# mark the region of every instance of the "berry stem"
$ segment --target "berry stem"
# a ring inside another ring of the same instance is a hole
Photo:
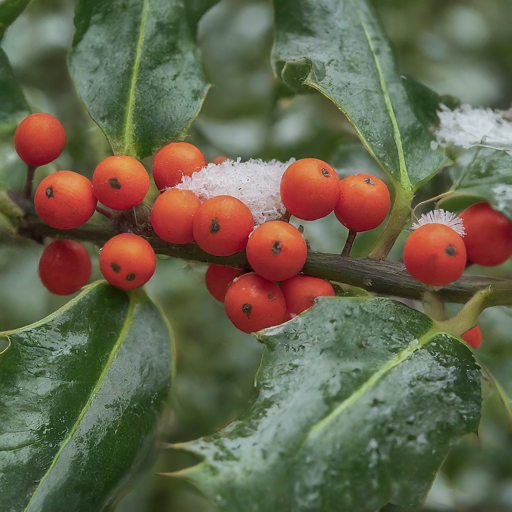
[[[289,222],[291,217],[291,213],[287,210],[286,210],[281,220],[285,222]]]
[[[357,232],[352,230],[349,230],[348,236],[344,247],[341,254],[342,257],[349,257],[354,242],[357,234]]]
[[[397,187],[395,201],[388,222],[376,246],[370,254],[369,257],[376,260],[385,260],[405,225],[409,219],[411,212],[411,205],[414,195],[412,191],[408,191]]]
[[[28,165],[27,172],[27,178],[25,183],[23,196],[27,199],[30,199],[32,195],[32,189],[35,172],[38,166]]]
[[[489,288],[478,291],[467,303],[466,303],[459,313],[449,320],[439,323],[440,330],[456,336],[460,336],[476,325],[478,317],[484,309],[494,304],[494,291]]]
[[[112,215],[112,212],[100,206],[96,206],[96,208],[95,208],[97,212],[105,216],[106,218],[111,219]]]
[[[423,312],[430,317],[435,320],[440,321],[446,321],[449,319],[448,315],[446,311],[445,304],[439,297],[436,292],[425,292],[423,299]]]

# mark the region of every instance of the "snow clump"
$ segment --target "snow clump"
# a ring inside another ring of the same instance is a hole
[[[472,108],[469,104],[464,104],[452,111],[446,105],[441,105],[438,114],[440,125],[435,133],[437,141],[431,143],[433,150],[440,146],[445,147],[453,145],[468,149],[477,145],[483,145],[493,147],[497,149],[512,149],[512,123],[506,118],[511,115],[510,111],[502,111],[479,108]]]
[[[415,230],[426,224],[436,223],[437,224],[442,224],[449,227],[462,237],[466,235],[462,219],[458,217],[456,213],[449,212],[442,209],[437,209],[424,214],[422,214],[419,220],[412,225],[411,229]]]
[[[281,200],[280,191],[280,184],[282,176],[289,165],[296,160],[292,159],[285,163],[274,160],[267,162],[257,159],[253,159],[243,162],[238,157],[237,161],[227,160],[220,164],[209,164],[201,170],[183,178],[182,182],[175,187],[184,190],[191,190],[203,202],[213,197],[221,195],[228,195],[236,198],[243,202],[252,212],[256,226],[268,221],[281,219],[286,210]]]

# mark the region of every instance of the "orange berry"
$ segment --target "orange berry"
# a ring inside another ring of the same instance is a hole
[[[445,286],[457,280],[463,273],[467,261],[465,246],[461,237],[451,228],[443,224],[432,223],[421,226],[410,235],[405,244],[403,255],[404,263],[411,276],[422,283],[433,286]]]
[[[231,196],[221,195],[206,200],[195,214],[193,228],[194,239],[203,250],[210,254],[218,256],[227,256],[243,250],[246,246],[249,235],[254,228],[254,221],[251,211],[243,202]]]
[[[194,216],[201,205],[200,201],[192,191],[173,188],[165,191],[156,199],[151,212],[151,223],[154,230],[157,235],[164,240],[176,244],[182,244],[194,241],[193,228]]]
[[[312,158],[306,158],[297,161],[290,165],[283,174],[280,187],[281,198],[284,205],[289,212],[296,217],[303,220],[315,220],[326,216],[332,212],[338,201],[340,193],[339,188],[339,177],[333,168],[325,162]]]
[[[150,183],[149,176],[144,167],[140,162],[129,156],[112,156],[103,160],[96,168],[92,178],[92,182],[94,193],[99,201],[104,205],[115,210],[127,210],[135,206],[143,201],[149,189]]]
[[[290,313],[297,315],[301,313],[313,305],[317,297],[324,296],[335,296],[335,292],[331,284],[323,279],[299,274],[281,283],[281,290],[285,298],[287,309]]]
[[[477,324],[473,328],[469,329],[466,333],[461,336],[462,339],[472,347],[476,349],[481,345],[482,339],[482,334]]]
[[[61,123],[54,117],[48,114],[42,113],[36,113],[29,116],[22,121],[17,128],[14,135],[14,145],[17,152],[21,159],[26,163],[33,166],[41,166],[49,163],[56,159],[62,152],[66,141],[65,131]]]
[[[214,158],[210,163],[216,164],[217,165],[222,163],[228,160],[228,157],[222,155]]]
[[[340,194],[340,198],[334,209],[336,217],[342,224],[350,230],[356,232],[361,232],[373,229],[380,225],[386,217],[390,208],[390,197],[389,192],[385,184],[379,178],[366,174],[358,174],[344,178],[339,182]]]
[[[476,264],[484,266],[493,266],[500,265],[512,256],[512,224],[510,220],[494,209],[486,202],[481,202],[471,206],[463,211],[459,216],[462,219],[466,233],[464,240],[466,248],[468,260]]]
[[[100,270],[107,281],[111,284],[119,288],[126,289],[133,289],[143,286],[152,276],[156,267],[156,257],[153,249],[147,241],[138,235],[124,233],[113,237],[106,243],[101,251],[99,261]]]
[[[91,261],[88,253],[84,247],[76,241],[64,239],[58,239],[46,247],[40,259],[38,268],[39,276],[44,286],[52,293],[58,295],[68,295],[74,293],[84,286],[91,277],[92,269]]]
[[[97,200],[94,194],[91,181],[82,175],[69,171],[64,170],[53,173],[42,180],[35,193],[34,204],[37,213],[45,223],[56,229],[72,229],[80,226],[89,220],[95,211]]]
[[[265,328],[281,324],[284,320],[286,309],[285,299],[278,285],[254,273],[247,273],[235,279],[227,290],[224,301],[226,313],[233,324],[240,330],[247,333],[258,331]]]
[[[221,302],[224,302],[225,295],[229,286],[234,279],[245,273],[241,270],[224,266],[210,264],[205,274],[205,280],[206,286],[210,294],[216,299]]]
[[[157,187],[161,191],[168,187],[173,187],[182,181],[183,176],[189,176],[195,172],[199,171],[207,165],[206,159],[200,150],[193,145],[185,142],[169,143],[155,155],[153,163],[153,177]]]
[[[307,257],[307,245],[301,233],[291,224],[281,221],[269,221],[257,227],[249,238],[246,250],[248,260],[253,270],[263,277],[272,281],[282,281],[290,278],[297,274],[303,267]]]

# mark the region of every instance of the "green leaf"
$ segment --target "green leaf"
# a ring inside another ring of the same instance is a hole
[[[111,505],[152,453],[157,432],[157,425],[166,404],[171,384],[172,353],[168,327],[159,310],[141,291],[126,293],[100,281],[92,285],[66,306],[42,321],[21,329],[0,334],[9,341],[9,346],[0,356],[0,482],[2,510],[11,512],[59,511],[90,512],[104,510]]]
[[[16,19],[20,15],[30,2],[30,0],[0,0],[0,41],[4,34],[7,29]]]
[[[430,143],[433,139],[423,116],[415,115],[419,107],[410,104],[418,98],[409,97],[398,75],[392,51],[371,7],[365,0],[274,0],[275,14],[275,42],[273,50],[273,61],[276,74],[290,87],[299,92],[309,87],[317,90],[330,99],[344,112],[365,145],[396,185],[407,191],[415,190],[436,173],[446,160],[444,155],[431,149]]]
[[[452,188],[455,192],[449,199],[459,196],[470,196],[480,198],[489,202],[493,208],[499,211],[512,220],[512,157],[509,151],[478,147],[474,152],[473,159],[466,165],[460,165],[452,172],[457,176]]]
[[[30,110],[5,52],[0,47],[0,182],[4,184],[9,188],[15,189],[21,187],[25,179],[26,173],[26,166],[18,156],[14,148],[13,137],[17,126],[26,116],[30,114]],[[0,11],[1,13],[2,4],[0,4]]]
[[[453,110],[460,105],[460,100],[450,95],[439,95],[429,88],[413,79],[409,77],[402,76],[401,81],[407,93],[410,102],[418,119],[426,126],[431,129],[436,128],[440,125],[440,120],[437,113],[440,109],[442,104]]]
[[[175,446],[201,457],[201,463],[174,475],[192,481],[221,511],[340,512],[375,511],[390,502],[402,507],[419,503],[427,491],[447,453],[461,435],[478,429],[481,402],[480,373],[469,349],[455,337],[437,332],[430,318],[390,299],[322,298],[317,305],[283,325],[261,332],[256,336],[266,345],[256,381],[257,397],[247,413],[215,435]]]
[[[149,156],[171,140],[183,138],[186,131],[199,112],[208,89],[195,41],[195,33],[190,27],[188,15],[196,19],[212,4],[209,0],[195,1],[189,12],[182,0],[79,0],[75,17],[76,30],[70,56],[70,70],[78,92],[89,113],[102,129],[116,154],[125,154],[141,159]]]

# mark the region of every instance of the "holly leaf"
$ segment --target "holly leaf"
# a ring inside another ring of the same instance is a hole
[[[4,34],[7,29],[17,18],[20,15],[30,2],[30,0],[0,0],[0,40],[2,39]]]
[[[366,0],[274,0],[275,16],[275,40],[272,56],[275,71],[284,83],[297,92],[303,92],[309,88],[315,89],[333,101],[347,117],[368,150],[396,185],[407,191],[415,190],[434,175],[447,160],[441,152],[433,151],[430,144],[433,138],[429,128],[432,120],[417,114],[419,110],[431,109],[432,104],[431,97],[428,104],[417,104],[425,101],[425,94],[413,95],[405,88],[396,69],[396,63],[390,46],[372,8]]]
[[[223,512],[278,510],[282,512],[377,511],[389,502],[399,506],[413,506],[423,499],[447,453],[463,434],[477,430],[481,406],[480,373],[470,351],[459,339],[438,331],[430,318],[398,302],[387,299],[343,298],[320,298],[318,304],[281,326],[262,331],[255,336],[266,345],[256,380],[257,397],[248,412],[215,435],[173,446],[199,456],[201,463],[173,475],[190,481]]]
[[[512,220],[512,157],[509,151],[483,147],[479,147],[473,150],[473,157],[468,163],[459,165],[451,172],[455,178],[453,186],[454,194],[450,195],[450,199],[462,196],[469,196],[479,198],[490,203],[492,207]]]
[[[40,510],[87,512],[104,510],[112,504],[133,477],[146,463],[154,447],[159,419],[165,407],[171,384],[172,353],[168,327],[159,310],[142,291],[126,293],[103,282],[94,284],[56,313],[28,327],[0,334],[10,344],[0,355],[0,479],[2,510],[31,512]]]
[[[24,181],[26,174],[26,166],[18,156],[14,148],[13,138],[16,128],[21,121],[31,113],[5,52],[0,47],[0,182],[4,184],[7,188],[20,188]],[[1,9],[3,4],[0,4]]]
[[[190,18],[196,20],[212,5],[210,0],[196,0],[187,9],[181,0],[79,0],[75,17],[76,30],[69,59],[71,74],[78,92],[88,112],[105,134],[115,154],[129,155],[141,159],[149,156],[172,139],[181,139],[199,112],[209,87],[205,78],[196,43],[195,25],[191,29]]]

